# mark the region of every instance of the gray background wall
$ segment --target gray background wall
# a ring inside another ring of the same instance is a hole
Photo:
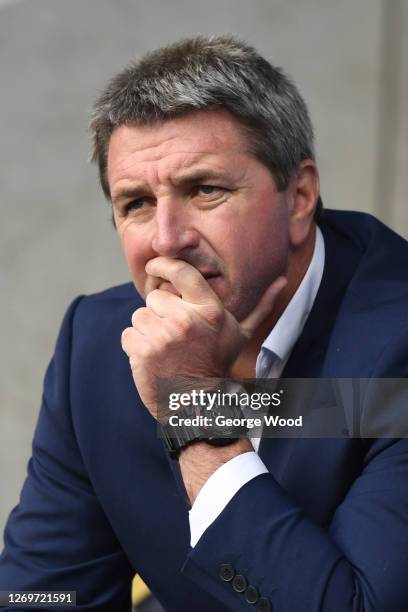
[[[327,207],[372,211],[405,236],[408,232],[408,171],[408,0],[189,0],[31,0],[16,2],[0,0],[0,105],[1,305],[0,328],[0,530],[18,497],[24,475],[40,401],[43,374],[51,354],[63,312],[73,297],[126,281],[128,276],[110,220],[109,209],[98,188],[95,168],[88,164],[89,144],[87,130],[91,103],[108,77],[124,66],[133,56],[189,34],[235,32],[253,44],[274,63],[285,67],[299,86],[309,104],[316,129],[323,198]]]

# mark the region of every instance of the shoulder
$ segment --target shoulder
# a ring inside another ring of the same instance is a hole
[[[368,255],[373,253],[373,248],[380,247],[395,257],[398,253],[408,257],[408,242],[401,236],[371,214],[354,211],[345,211],[326,209],[320,225],[326,239],[331,240],[333,235],[347,239],[353,242],[356,247],[363,253]]]
[[[99,322],[105,317],[119,316],[123,313],[134,310],[139,307],[144,306],[144,302],[132,283],[126,283],[106,289],[97,293],[81,296],[77,300],[77,306],[75,314],[75,321],[87,322],[91,324],[96,318]]]
[[[123,330],[131,324],[131,316],[136,309],[146,305],[132,283],[126,283],[92,294],[79,296],[72,302],[67,311],[64,318],[59,338],[69,339],[74,352],[104,350],[109,346],[111,338],[117,343]]]
[[[128,302],[130,301],[143,303],[142,299],[136,290],[132,282],[119,285],[91,294],[84,296],[82,302],[88,307],[92,307],[99,308],[116,303],[116,305],[120,305],[120,303]]]
[[[330,227],[346,236],[360,251],[359,258],[349,285],[347,294],[361,304],[370,305],[372,310],[378,309],[387,310],[392,307],[405,313],[408,302],[408,242],[373,216],[364,213],[332,211],[328,211]],[[339,260],[338,265],[343,264]]]
[[[359,357],[363,359],[372,372],[376,372],[381,363],[379,375],[390,375],[391,370],[396,375],[405,375],[395,362],[394,355],[400,365],[408,360],[408,245],[407,241],[371,215],[363,213],[328,210],[325,215],[322,231],[327,245],[336,259],[337,248],[342,255],[338,257],[337,264],[339,270],[344,264],[344,253],[338,245],[347,243],[353,251],[354,262],[353,273],[349,279],[341,302],[332,339],[332,346],[338,354],[346,355],[351,362]]]
[[[343,255],[347,252],[340,245],[347,243],[349,252],[353,251],[354,264],[352,274],[349,280],[346,295],[350,295],[367,303],[380,306],[408,302],[408,242],[402,237],[371,215],[364,213],[328,210],[325,214],[325,221],[321,228],[324,236],[326,246],[331,252],[331,256]],[[338,268],[343,265],[343,261],[339,259],[335,262]]]

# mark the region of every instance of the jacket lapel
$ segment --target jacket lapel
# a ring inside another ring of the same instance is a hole
[[[282,373],[282,378],[320,378],[330,341],[335,324],[337,313],[344,295],[362,256],[361,250],[347,235],[337,232],[328,222],[321,225],[325,246],[325,264],[321,283],[312,309],[301,334]],[[283,479],[286,469],[299,440],[293,438],[262,438],[259,449],[259,455],[269,470],[280,483]]]

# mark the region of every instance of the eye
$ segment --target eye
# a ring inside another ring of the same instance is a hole
[[[197,188],[197,193],[198,195],[209,196],[217,196],[222,194],[225,190],[222,188],[217,186],[211,185],[199,185]]]
[[[124,208],[126,214],[135,211],[142,209],[143,207],[147,202],[146,198],[138,198],[126,204]]]

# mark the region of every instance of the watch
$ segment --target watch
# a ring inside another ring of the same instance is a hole
[[[181,450],[195,441],[203,441],[212,446],[226,446],[235,442],[240,438],[245,436],[248,430],[244,416],[239,406],[231,405],[215,406],[210,410],[197,406],[189,406],[184,407],[171,417],[172,423],[168,422],[160,425],[161,433],[170,456],[174,459],[178,459]]]

